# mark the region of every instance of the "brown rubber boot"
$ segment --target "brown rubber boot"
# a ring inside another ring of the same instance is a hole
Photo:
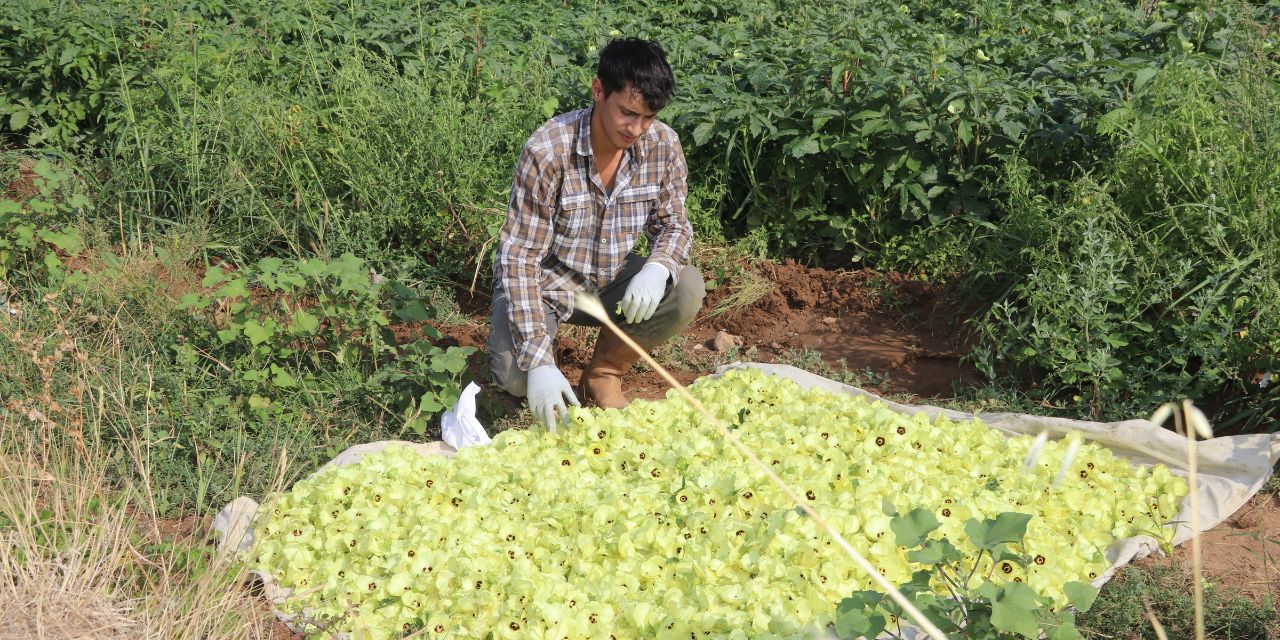
[[[619,337],[606,327],[601,327],[600,333],[594,348],[592,358],[588,366],[583,372],[579,385],[581,400],[606,409],[611,408],[622,409],[630,402],[622,393],[621,378],[641,356],[633,350]]]

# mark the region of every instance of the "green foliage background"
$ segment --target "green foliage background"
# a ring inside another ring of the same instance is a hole
[[[305,264],[340,265],[338,279],[365,278],[327,318],[437,319],[450,313],[438,292],[459,285],[485,290],[515,157],[530,132],[555,113],[585,107],[599,47],[620,34],[656,39],[666,47],[678,79],[678,98],[661,116],[680,133],[691,166],[689,214],[703,243],[746,239],[775,258],[798,257],[833,266],[904,270],[950,281],[981,303],[974,361],[993,380],[1016,380],[1041,388],[1060,411],[1102,418],[1125,418],[1182,395],[1218,407],[1222,421],[1268,430],[1279,416],[1280,331],[1272,310],[1280,303],[1280,89],[1280,3],[1089,0],[1069,3],[921,2],[721,0],[614,4],[582,0],[468,1],[173,0],[169,2],[13,0],[0,15],[0,135],[7,183],[38,167],[49,189],[0,201],[0,296],[35,309],[49,292],[102,305],[86,314],[119,318],[110,303],[149,320],[108,329],[141,340],[123,361],[168,363],[172,388],[197,389],[209,419],[175,418],[170,449],[182,467],[242,428],[259,447],[273,430],[300,431],[318,415],[357,425],[361,434],[415,428],[458,390],[458,364],[433,340],[385,340],[378,329],[331,334],[310,347],[296,344],[295,307],[333,288],[300,272]],[[247,302],[205,290],[188,306],[80,279],[61,264],[78,258],[117,276],[130,260],[204,267],[222,261],[264,285],[303,278],[279,300]],[[39,392],[11,381],[6,398]]]

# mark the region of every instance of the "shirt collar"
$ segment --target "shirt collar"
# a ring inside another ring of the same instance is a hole
[[[590,141],[590,127],[594,106],[584,109],[578,123],[576,151],[581,156],[594,156]],[[644,160],[654,143],[656,136],[654,129],[651,125],[648,130],[627,150],[631,163],[635,164]]]

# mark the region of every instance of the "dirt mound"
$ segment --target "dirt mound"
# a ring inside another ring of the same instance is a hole
[[[1225,522],[1204,533],[1202,537],[1202,571],[1207,581],[1223,585],[1256,603],[1275,602],[1280,596],[1280,567],[1275,558],[1280,549],[1280,497],[1264,488]],[[1147,564],[1180,567],[1188,576],[1192,569],[1191,546],[1189,542],[1175,548],[1173,554],[1165,557],[1153,556],[1137,562],[1139,566]]]
[[[812,268],[790,261],[762,265],[761,270],[773,286],[758,302],[713,316],[706,314],[694,323],[694,333],[724,331],[744,338],[746,352],[753,346],[765,361],[808,349],[820,354],[828,365],[859,372],[863,385],[882,392],[911,394],[926,397],[949,393],[954,382],[975,377],[976,370],[959,362],[972,345],[963,328],[963,314],[950,292],[940,286],[901,274],[867,270],[845,271]],[[709,295],[706,310],[715,309],[733,293],[716,289]]]
[[[945,289],[906,275],[865,270],[845,271],[808,267],[788,259],[779,263],[764,263],[753,267],[764,279],[765,294],[750,304],[732,306],[737,284],[732,281],[709,292],[702,313],[664,355],[680,382],[687,383],[732,359],[788,362],[827,375],[843,375],[870,389],[884,393],[907,393],[923,397],[947,394],[955,382],[976,376],[976,370],[959,362],[969,348],[961,330],[962,316]],[[464,325],[439,327],[447,336],[446,343],[477,347],[471,371],[480,382],[488,382],[486,343],[489,319],[487,306],[474,304],[467,309],[472,321]],[[557,338],[556,359],[570,381],[575,383],[589,360],[596,330],[566,327]],[[639,366],[628,378],[628,391],[633,397],[656,398],[663,396],[668,387],[658,374]],[[716,352],[713,338],[721,331],[740,337],[741,346],[729,353]],[[395,330],[398,337],[412,330],[403,325]]]

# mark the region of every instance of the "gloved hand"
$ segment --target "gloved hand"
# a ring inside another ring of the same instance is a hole
[[[527,385],[527,398],[530,410],[553,432],[557,432],[557,421],[567,419],[567,402],[576,406],[581,406],[567,380],[555,364],[545,364],[529,370]]]
[[[619,310],[624,316],[628,324],[645,321],[651,317],[665,294],[666,284],[670,271],[664,266],[655,262],[648,262],[630,282],[623,298],[619,305]]]

